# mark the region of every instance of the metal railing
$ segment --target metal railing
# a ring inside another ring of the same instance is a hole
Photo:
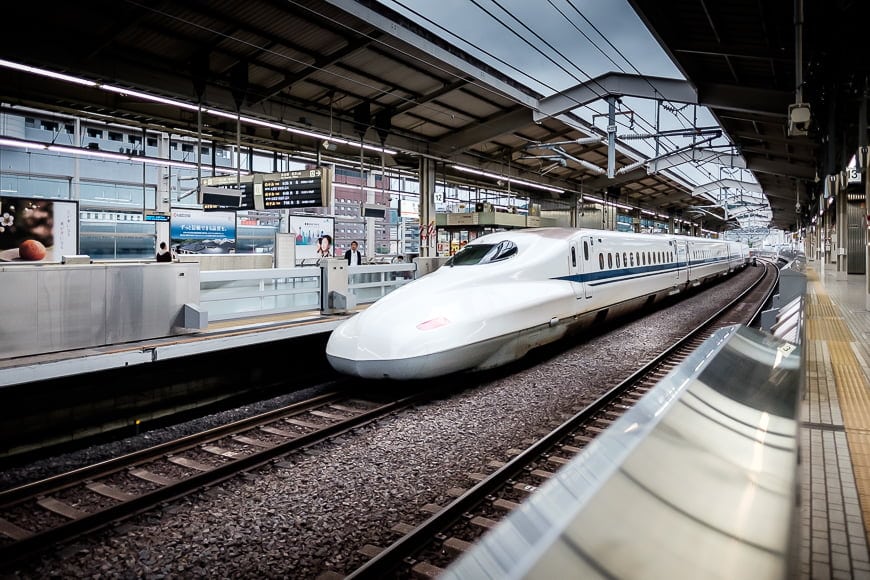
[[[200,306],[208,312],[208,320],[213,321],[227,320],[255,316],[286,313],[321,309],[321,268],[316,265],[295,268],[205,271],[200,273]],[[348,268],[348,291],[355,296],[356,305],[372,303],[415,278],[416,266],[412,263],[391,264],[354,266]]]

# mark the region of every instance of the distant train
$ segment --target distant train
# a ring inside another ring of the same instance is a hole
[[[472,241],[436,271],[398,289],[339,325],[330,336],[325,353],[331,365],[340,372],[365,378],[420,379],[496,367],[520,359],[532,349],[563,338],[567,333],[641,307],[748,265],[748,248],[741,243],[680,236],[635,234],[571,228],[538,228],[494,233]]]

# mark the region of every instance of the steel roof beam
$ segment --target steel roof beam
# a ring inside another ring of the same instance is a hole
[[[660,77],[650,77],[610,72],[553,95],[540,99],[533,117],[535,122],[567,112],[611,95],[658,99],[686,103],[697,103],[697,92],[688,82]]]

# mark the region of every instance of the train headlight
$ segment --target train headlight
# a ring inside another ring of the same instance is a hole
[[[418,324],[416,328],[423,331],[427,330],[431,330],[445,326],[451,322],[449,320],[443,317],[437,317]]]

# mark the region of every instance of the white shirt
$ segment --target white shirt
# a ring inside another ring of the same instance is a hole
[[[352,266],[360,265],[360,253],[357,249],[356,251],[352,250],[350,252],[350,258],[349,265]]]

